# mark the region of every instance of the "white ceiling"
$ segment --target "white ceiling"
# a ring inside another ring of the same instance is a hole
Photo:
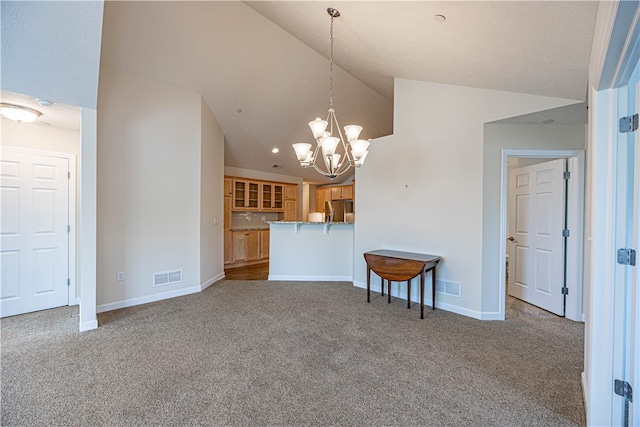
[[[306,122],[325,114],[328,107],[329,6],[337,8],[342,14],[335,21],[335,107],[341,124],[362,124],[364,139],[393,133],[393,77],[582,100],[586,97],[589,58],[598,2],[561,1],[412,1],[408,2],[360,1],[317,2],[313,1],[203,2],[143,2],[105,1],[101,58],[103,62],[202,94],[225,133],[225,165],[319,179],[317,173],[299,167],[291,147],[294,142],[313,142]],[[528,121],[547,120],[551,114],[556,122],[587,120],[584,106],[512,120]],[[446,16],[445,23],[434,20],[436,13]],[[280,154],[271,154],[272,147],[280,147]]]

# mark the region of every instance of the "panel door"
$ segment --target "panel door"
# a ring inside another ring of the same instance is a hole
[[[245,232],[241,231],[236,232],[232,232],[232,256],[233,262],[241,262],[247,260],[247,254],[246,239]]]
[[[69,304],[68,288],[69,226],[69,159],[2,150],[0,156],[0,203],[1,207],[0,244],[1,280],[0,287],[0,309],[2,317],[20,314]]]
[[[511,241],[509,268],[508,294],[563,317],[565,296],[562,292],[564,285],[564,258],[565,238],[562,233],[565,226],[565,182],[563,175],[565,168],[565,159],[555,160],[511,170],[509,177],[509,222],[510,236],[515,240]]]

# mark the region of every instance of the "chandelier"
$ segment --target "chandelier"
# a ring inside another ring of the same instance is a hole
[[[356,125],[348,125],[344,127],[344,138],[335,114],[333,99],[333,46],[334,42],[333,33],[334,18],[340,17],[340,12],[333,8],[328,8],[327,11],[331,18],[330,33],[330,73],[329,77],[330,85],[329,94],[330,106],[326,120],[317,118],[308,124],[316,141],[316,147],[312,151],[312,144],[306,143],[297,143],[293,145],[297,158],[303,168],[313,167],[316,171],[332,180],[344,173],[352,167],[361,167],[368,153],[367,149],[371,141],[358,139],[363,127]],[[318,164],[319,155],[322,159],[322,163]],[[349,145],[345,144],[345,136]]]

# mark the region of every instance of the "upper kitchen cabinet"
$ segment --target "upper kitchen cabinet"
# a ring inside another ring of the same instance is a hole
[[[297,200],[298,185],[286,185],[285,188],[285,200]]]
[[[229,197],[230,199],[233,195],[233,188],[232,179],[228,178],[224,178],[224,197]]]
[[[272,183],[268,182],[264,182],[260,184],[261,190],[262,202],[262,206],[261,211],[283,212],[284,208],[284,185],[280,184]]]
[[[233,180],[233,210],[260,210],[260,183],[255,181],[239,180]]]
[[[341,186],[331,187],[331,200],[353,200],[353,185],[348,185],[346,186]]]

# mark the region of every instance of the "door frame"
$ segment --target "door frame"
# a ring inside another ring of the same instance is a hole
[[[68,237],[69,241],[68,266],[68,277],[70,281],[68,288],[68,306],[78,305],[80,301],[77,296],[76,287],[76,253],[77,248],[76,243],[78,226],[76,221],[77,215],[76,209],[77,209],[76,199],[77,195],[77,156],[71,153],[55,152],[3,145],[0,148],[0,153],[7,151],[12,152],[51,157],[63,158],[68,160],[70,179],[68,179],[68,220],[70,227],[70,231]]]
[[[584,254],[583,250],[584,232],[584,218],[585,158],[584,150],[550,150],[528,149],[503,149],[501,157],[500,239],[499,248],[500,254],[499,261],[499,318],[505,320],[506,290],[506,240],[508,232],[507,228],[508,182],[508,158],[544,158],[553,159],[564,158],[568,159],[568,169],[571,174],[567,187],[567,226],[571,234],[566,243],[566,285],[569,289],[569,293],[566,299],[565,317],[575,321],[584,322],[583,297],[583,272]]]

